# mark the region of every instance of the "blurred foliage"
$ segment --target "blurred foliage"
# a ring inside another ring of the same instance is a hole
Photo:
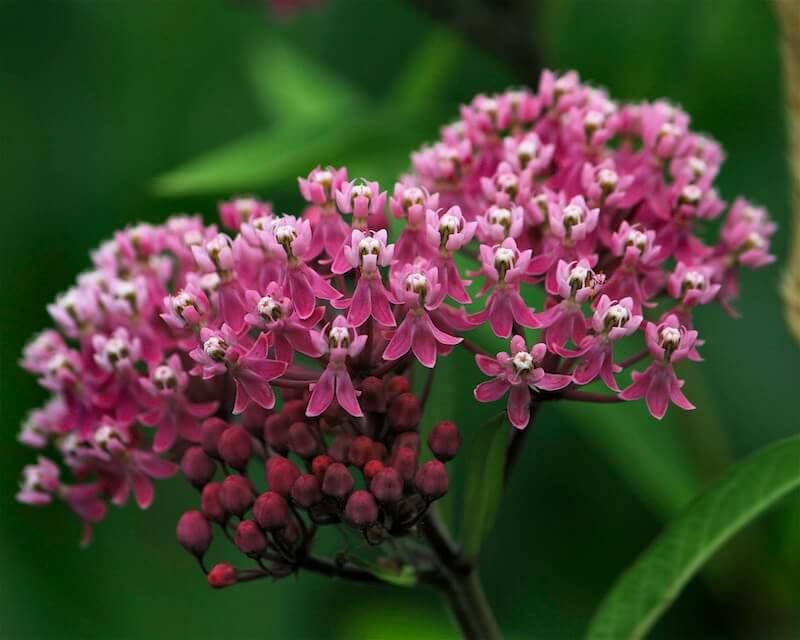
[[[432,591],[346,585],[307,575],[271,585],[258,583],[214,593],[173,538],[174,523],[198,496],[179,481],[163,483],[150,513],[128,507],[110,514],[87,553],[78,551],[79,526],[65,508],[33,509],[12,502],[19,469],[34,456],[12,441],[20,419],[45,396],[15,365],[24,341],[48,322],[44,306],[88,264],[87,252],[115,229],[138,220],[159,221],[172,211],[203,211],[212,220],[217,200],[243,188],[273,200],[282,212],[298,208],[296,177],[318,163],[351,164],[351,172],[388,181],[408,166],[408,153],[435,133],[473,94],[534,81],[419,13],[406,1],[328,0],[324,7],[279,22],[264,12],[261,2],[236,0],[172,0],[164,2],[4,0],[0,22],[0,168],[3,175],[0,268],[4,304],[0,316],[0,405],[5,437],[0,458],[0,638],[332,637],[348,638],[447,637],[453,630]],[[743,274],[740,322],[712,308],[698,319],[706,363],[683,367],[697,412],[671,413],[661,424],[650,420],[643,406],[545,405],[483,547],[481,572],[498,619],[509,637],[577,638],[584,632],[590,616],[614,580],[653,539],[664,523],[738,458],[797,431],[796,394],[799,353],[784,327],[777,283],[779,268]],[[668,96],[692,113],[696,127],[720,139],[729,154],[719,182],[727,200],[742,192],[769,207],[784,231],[788,228],[785,151],[776,27],[767,2],[730,0],[724,4],[686,0],[530,0],[538,18],[535,36],[545,65],[575,69],[622,100]],[[727,545],[698,582],[694,580],[651,633],[653,638],[795,638],[800,632],[800,546],[800,502],[796,495]],[[465,449],[442,515],[459,525],[467,464],[478,445],[473,438],[499,408],[471,402],[471,388],[483,378],[464,353],[437,370],[423,425],[449,416],[465,429]],[[780,264],[787,255],[788,233],[778,233],[775,245]]]

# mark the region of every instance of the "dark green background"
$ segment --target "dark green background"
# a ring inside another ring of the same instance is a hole
[[[19,469],[35,455],[15,443],[18,425],[25,412],[43,401],[45,394],[15,364],[25,340],[49,321],[44,306],[88,264],[88,251],[118,228],[138,220],[159,221],[170,212],[203,210],[210,220],[220,194],[170,199],[154,195],[152,179],[194,157],[268,125],[253,85],[253,51],[278,39],[343,78],[378,105],[385,101],[404,65],[430,34],[433,24],[402,1],[328,0],[326,8],[280,23],[254,2],[217,0],[57,1],[12,0],[0,3],[0,407],[4,443],[0,447],[0,638],[439,638],[454,633],[433,592],[343,585],[312,576],[213,592],[174,540],[174,522],[197,498],[180,480],[163,483],[151,511],[113,510],[88,551],[78,550],[79,524],[63,507],[36,510],[13,502]],[[547,66],[576,69],[620,99],[670,97],[691,112],[696,127],[720,139],[729,156],[719,181],[724,198],[743,193],[768,206],[781,227],[773,242],[779,266],[744,275],[738,323],[712,308],[698,317],[707,363],[688,366],[686,392],[700,408],[655,424],[640,403],[632,407],[548,407],[534,430],[483,556],[482,573],[499,620],[511,638],[577,638],[609,584],[661,528],[665,518],[729,464],[765,444],[797,431],[798,348],[785,331],[777,285],[788,242],[787,182],[776,26],[768,2],[755,0],[550,0],[538,3],[534,33]],[[800,502],[796,494],[734,541],[686,591],[655,630],[654,638],[797,638],[800,634]],[[452,44],[455,63],[429,108],[378,154],[382,167],[403,166],[410,149],[433,136],[442,117],[474,94],[522,81],[504,63],[457,39]],[[452,367],[431,414],[454,415],[468,433],[489,408],[476,408],[470,397],[476,376],[469,367]],[[286,210],[297,204],[292,175],[263,194]]]

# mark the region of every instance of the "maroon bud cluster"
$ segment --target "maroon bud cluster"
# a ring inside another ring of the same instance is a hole
[[[356,419],[334,405],[317,417],[305,416],[309,392],[297,393],[292,389],[284,390],[282,401],[273,411],[249,410],[237,423],[212,417],[203,421],[200,442],[185,449],[181,459],[181,471],[200,492],[200,510],[184,513],[176,529],[179,543],[202,561],[212,542],[212,524],[220,527],[227,538],[245,556],[256,563],[256,568],[237,568],[227,563],[218,563],[207,573],[210,586],[220,588],[259,576],[283,577],[299,570],[313,552],[316,532],[325,525],[348,528],[374,546],[413,533],[431,502],[445,495],[449,485],[445,464],[455,457],[462,441],[456,424],[447,420],[433,425],[426,440],[431,453],[421,450],[420,425],[423,410],[405,375],[365,376],[360,381],[356,373],[353,377],[365,415]],[[263,475],[256,473],[258,459],[263,461]]]

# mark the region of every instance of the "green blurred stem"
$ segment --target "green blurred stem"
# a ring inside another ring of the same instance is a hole
[[[464,638],[471,640],[500,640],[502,637],[482,587],[477,571],[473,569],[468,574],[451,576],[444,590],[445,597]]]
[[[442,571],[433,583],[443,594],[464,638],[471,640],[498,640],[502,638],[491,608],[483,590],[476,567],[463,556],[458,548],[452,541],[449,533],[436,508],[432,507],[420,525],[439,561]]]

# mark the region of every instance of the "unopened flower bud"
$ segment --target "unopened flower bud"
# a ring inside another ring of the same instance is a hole
[[[295,502],[304,508],[308,508],[321,501],[322,497],[320,482],[318,478],[312,474],[303,474],[295,482],[292,488],[291,495]]]
[[[393,502],[398,500],[402,497],[403,491],[403,480],[397,470],[391,467],[385,467],[375,475],[369,485],[371,491],[380,502]]]
[[[321,481],[324,477],[325,473],[330,465],[333,463],[333,459],[327,455],[319,455],[312,460],[311,469],[313,474]]]
[[[354,439],[353,435],[348,433],[342,433],[335,438],[328,449],[328,453],[335,461],[344,463],[348,462],[349,457],[348,456],[349,449]]]
[[[386,411],[387,405],[387,391],[382,380],[379,378],[373,376],[363,379],[361,386],[361,395],[359,399],[359,403],[364,411],[382,413]]]
[[[400,447],[393,453],[391,466],[396,469],[400,476],[404,481],[408,481],[413,478],[417,468],[418,455],[414,450],[407,447]]]
[[[399,395],[410,391],[410,384],[407,378],[400,376],[393,376],[386,384],[386,389],[388,397],[388,401]]]
[[[240,516],[248,510],[253,502],[253,493],[249,481],[242,476],[236,475],[225,477],[219,493],[219,499],[223,507],[228,512]]]
[[[289,496],[294,483],[300,475],[300,472],[293,462],[287,458],[279,456],[275,456],[268,460],[266,466],[266,475],[269,489],[285,497]]]
[[[228,428],[228,424],[219,418],[213,417],[204,421],[202,425],[201,446],[206,454],[213,458],[219,458],[218,443],[221,434]]]
[[[333,497],[342,498],[351,492],[354,484],[354,479],[345,465],[340,463],[334,463],[330,465],[325,474],[322,487],[324,493]]]
[[[187,511],[181,517],[176,528],[176,533],[178,541],[185,549],[196,556],[201,557],[208,549],[212,540],[212,533],[211,528],[207,520],[200,511]]]
[[[243,427],[237,425],[231,426],[223,432],[218,441],[218,450],[221,458],[233,468],[239,470],[245,469],[253,453],[253,445],[251,437],[247,430]]]
[[[284,527],[289,520],[289,508],[284,498],[279,494],[273,491],[269,491],[260,495],[256,500],[253,507],[253,513],[255,518],[259,525],[265,529],[280,529]]]
[[[370,460],[374,458],[374,442],[368,436],[359,436],[353,440],[348,451],[348,459],[351,465],[361,468]]]
[[[219,563],[212,568],[207,577],[209,585],[214,588],[219,589],[234,585],[237,581],[237,573],[235,569],[232,565],[222,562],[224,563]]]
[[[392,445],[392,449],[393,453],[403,447],[411,448],[419,456],[420,448],[420,440],[418,432],[405,432],[398,435],[395,439]]]
[[[307,401],[301,399],[285,401],[281,409],[281,413],[285,418],[289,424],[296,422],[304,421],[305,417],[305,413],[307,405]],[[285,394],[285,390],[282,390],[282,398]]]
[[[381,442],[373,442],[373,450],[372,459],[382,461],[386,460],[388,452],[387,448],[385,444]]]
[[[461,437],[457,426],[451,421],[441,421],[435,425],[428,437],[428,446],[436,458],[443,462],[447,462],[455,457],[461,445]]]
[[[267,538],[256,522],[252,520],[242,520],[237,527],[235,535],[235,545],[245,554],[252,557],[261,556],[267,548]]]
[[[395,430],[399,432],[412,431],[416,429],[420,421],[421,415],[421,410],[419,402],[415,395],[411,393],[402,393],[394,398],[391,402],[388,415],[391,423]]]
[[[434,500],[444,495],[448,489],[448,477],[447,472],[443,463],[437,460],[432,460],[423,464],[417,472],[414,480],[416,488],[423,496],[429,500]]]
[[[371,524],[377,520],[378,514],[378,507],[372,494],[367,491],[360,490],[353,493],[348,499],[345,510],[346,516],[351,523],[360,526],[365,526]]]
[[[315,456],[319,448],[317,441],[309,425],[301,421],[293,423],[289,429],[288,435],[289,449],[304,459],[309,459]]]
[[[264,438],[268,445],[276,451],[280,453],[284,453],[288,451],[289,443],[289,422],[286,417],[282,414],[274,414],[266,418],[264,429]]]
[[[221,483],[214,482],[204,485],[201,496],[201,511],[206,518],[212,521],[220,523],[224,523],[228,517],[220,499]]]
[[[182,457],[180,467],[183,474],[195,487],[201,488],[207,484],[213,477],[216,471],[216,464],[213,459],[206,454],[201,446],[192,446],[187,449]]]
[[[385,468],[384,464],[380,460],[374,459],[366,463],[363,469],[363,473],[366,481],[368,485],[372,480],[378,472]]]

